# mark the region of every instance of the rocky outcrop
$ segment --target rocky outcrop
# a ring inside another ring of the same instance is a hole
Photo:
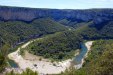
[[[108,20],[113,20],[113,10],[111,9],[97,9],[81,10],[71,10],[63,9],[65,10],[53,9],[41,9],[37,8],[39,9],[33,8],[28,8],[12,7],[0,6],[0,20],[6,21],[11,20],[17,20],[29,22],[35,19],[39,18],[43,18],[48,17],[52,18],[57,21],[64,19],[74,22],[72,21],[79,21],[77,22],[85,21],[85,22],[93,20],[96,24],[97,23]]]

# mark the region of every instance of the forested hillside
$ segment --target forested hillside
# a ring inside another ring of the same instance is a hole
[[[51,35],[44,38],[44,39],[36,41],[29,45],[29,48],[26,50],[29,50],[29,52],[34,54],[37,55],[42,56],[46,58],[50,58],[59,60],[71,58],[71,56],[75,55],[74,54],[74,50],[75,51],[78,49],[80,49],[80,43],[84,41],[82,40],[91,40],[106,39],[112,39],[113,37],[112,32],[113,34],[112,29],[113,23],[112,21],[108,21],[110,22],[100,24],[100,26],[99,28],[97,23],[97,25],[92,22],[87,23],[83,26],[81,26],[77,29],[69,31],[61,32],[54,34]]]
[[[36,55],[43,56],[45,58],[49,58],[53,60],[62,60],[72,58],[74,55],[76,50],[79,49],[80,49],[80,42],[82,41],[82,37],[78,34],[73,32],[74,31],[63,31],[65,32],[60,32],[50,35],[47,36],[37,41],[35,41],[31,44],[30,44],[26,50],[29,50],[29,52],[34,54]]]
[[[81,70],[69,69],[71,70],[64,72],[66,73],[59,74],[62,75],[90,75],[88,74],[93,75],[112,75],[113,73],[113,68],[112,70],[113,66],[112,63],[113,65],[113,58],[112,60],[113,56],[113,40],[97,40],[99,41],[95,41],[93,44],[92,49],[91,47],[91,52],[89,53],[87,58],[84,60],[86,61],[83,67],[84,68],[79,69]]]
[[[7,43],[11,44],[11,46],[17,43],[25,41],[29,39],[38,37],[42,35],[55,33],[56,32],[61,31],[65,31],[67,28],[64,26],[56,22],[51,19],[47,18],[43,19],[39,19],[35,20],[31,23],[27,23],[19,21],[10,21],[6,22],[2,21],[0,23],[0,38],[1,42],[9,42]]]
[[[93,23],[95,22],[89,22],[84,24],[84,26],[82,26],[75,30],[75,32],[77,32],[78,34],[78,31],[80,35],[82,35],[84,39],[89,40],[103,39],[112,39],[113,37],[112,32],[113,34],[113,21],[107,21],[97,24]]]

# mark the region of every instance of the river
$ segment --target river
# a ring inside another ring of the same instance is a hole
[[[12,60],[9,59],[8,62],[10,66],[14,68],[18,68],[18,64]]]
[[[84,58],[86,54],[88,49],[87,48],[84,43],[81,43],[81,48],[80,53],[76,56],[75,56],[74,60],[74,64],[77,65],[81,63],[82,63],[82,59]]]
[[[82,60],[85,56],[85,55],[87,52],[87,48],[84,43],[81,43],[81,48],[80,53],[76,56],[75,57],[73,63],[75,65],[81,64]],[[14,68],[18,68],[18,66],[14,61],[10,60],[9,65],[10,63],[10,66]]]

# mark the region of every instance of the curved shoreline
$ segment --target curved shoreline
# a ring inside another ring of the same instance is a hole
[[[40,62],[40,60],[36,60],[35,56],[33,55],[32,59],[27,59],[23,58],[20,54],[20,48],[24,48],[28,46],[29,44],[33,42],[34,41],[30,41],[26,43],[22,46],[17,49],[18,50],[14,52],[9,54],[8,56],[10,60],[11,59],[14,60],[17,64],[18,62],[19,68],[21,71],[27,69],[25,68],[29,68],[33,70],[34,71],[36,71],[40,74],[58,74],[65,71],[66,69],[70,67],[71,63],[71,62],[74,60],[70,59],[60,62],[53,62],[53,63],[46,60],[46,61],[42,59]],[[91,46],[93,42],[94,41],[88,41],[90,42],[86,42],[85,44],[87,48],[88,49],[86,54],[84,55],[86,56],[82,59],[82,63],[74,66],[77,70],[78,69],[81,68],[84,62],[84,59],[86,58]],[[75,54],[75,57],[77,54],[79,53]],[[38,41],[40,39],[39,37]]]
[[[85,61],[85,57],[86,59],[89,52],[91,49],[91,47],[94,41],[89,41],[85,43],[85,45],[87,48],[87,52],[82,60],[80,64],[73,66],[77,69],[83,68],[82,67]]]
[[[18,63],[20,69],[25,70],[27,68],[29,68],[33,70],[34,71],[36,71],[40,74],[57,74],[63,72],[68,68],[70,67],[72,59],[70,59],[60,62],[53,62],[53,63],[49,61],[45,61],[44,59],[44,62],[42,58],[42,61],[38,60],[35,60],[35,55],[30,54],[33,56],[32,59],[24,59],[20,54],[20,48],[24,48],[28,46],[29,44],[33,42],[34,41],[30,41],[26,43],[22,46],[17,49],[18,50],[14,52],[9,54],[8,56],[10,60],[11,58],[13,60],[17,63]],[[79,53],[75,54],[76,55]],[[34,56],[34,60],[33,58]],[[34,66],[35,65],[37,66]]]

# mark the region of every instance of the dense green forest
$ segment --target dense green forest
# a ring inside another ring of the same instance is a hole
[[[69,70],[68,69],[65,73],[59,74],[62,75],[90,75],[88,74],[93,75],[112,75],[113,73],[113,68],[112,70],[113,66],[113,58],[112,60],[113,56],[113,40],[98,40],[94,42],[92,47],[91,48],[90,54],[89,52],[87,59],[86,57],[85,62],[82,68],[78,70],[73,69],[73,68]]]
[[[21,42],[26,40],[30,38],[37,37],[41,35],[49,34],[54,33],[59,31],[63,31],[67,29],[66,27],[52,20],[53,19],[45,18],[47,19],[42,19],[34,20],[33,22],[29,23],[27,23],[19,21],[7,21],[9,22],[0,21],[0,42],[7,42],[12,45],[13,45],[17,42]]]
[[[108,21],[103,23],[97,24],[96,24],[92,21],[87,23],[86,23],[82,26],[81,26],[75,30],[75,33],[77,33],[82,36],[84,40],[92,40],[105,39],[113,39],[113,34],[112,36],[113,30],[113,21]]]
[[[112,34],[113,22],[111,21],[109,22],[106,23],[108,24],[102,24],[102,26],[101,27],[97,27],[99,26],[95,24],[95,26],[93,22],[86,23],[85,25],[81,26],[78,28],[74,30],[70,30],[72,31],[68,30],[63,32],[59,32],[55,34],[49,35],[44,38],[41,40],[36,41],[29,45],[28,49],[30,53],[32,53],[36,55],[42,56],[46,58],[55,59],[59,60],[71,58],[74,54],[74,50],[75,51],[78,49],[80,49],[80,43],[84,40],[92,40],[105,39],[109,39],[113,38],[113,35],[110,34]]]
[[[36,55],[43,56],[43,57],[52,59],[57,60],[67,59],[72,57],[73,56],[74,56],[76,50],[79,49],[80,49],[80,42],[82,39],[82,37],[81,36],[77,34],[72,31],[65,31],[63,32],[58,32],[54,34],[50,35],[47,36],[37,41],[35,41],[31,44],[28,46],[27,50],[29,50],[29,52],[34,54]]]

